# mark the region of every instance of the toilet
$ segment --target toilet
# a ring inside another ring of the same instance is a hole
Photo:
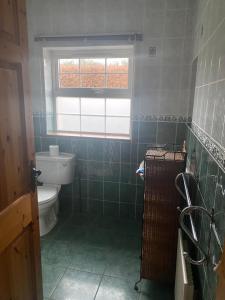
[[[37,190],[38,199],[39,215],[40,235],[42,236],[48,233],[53,229],[57,222],[58,211],[59,209],[59,204],[58,195],[62,185],[70,184],[73,180],[75,168],[75,155],[67,153],[61,153],[55,156],[51,156],[48,152],[37,152],[36,155],[36,168],[41,171],[41,175],[38,178],[38,182],[43,185],[38,185]]]

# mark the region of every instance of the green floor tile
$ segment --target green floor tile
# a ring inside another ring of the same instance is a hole
[[[115,278],[106,276],[104,276],[100,285],[97,295],[95,299],[98,300],[135,300],[139,299],[139,293],[135,291],[132,285],[127,281],[119,278]]]
[[[88,244],[97,247],[109,247],[112,245],[113,237],[110,231],[109,230],[98,228],[100,229],[93,228],[92,230],[91,227],[89,231],[87,234],[86,240]]]
[[[71,259],[70,252],[70,244],[69,242],[59,241],[53,241],[48,249],[47,256],[46,254],[45,260],[48,264],[58,266],[64,267],[68,267],[70,263]]]
[[[140,260],[136,253],[132,251],[126,250],[117,250],[116,252],[115,248],[112,253],[108,263],[104,274],[110,276],[123,278],[129,280],[134,283],[139,279],[140,273]]]
[[[43,286],[43,289],[44,297],[50,297],[52,293],[56,287],[59,281],[62,277],[65,271],[65,268],[45,264],[43,265],[42,266]]]
[[[103,274],[104,272],[110,256],[110,249],[93,247],[91,246],[82,246],[84,247],[74,245],[72,248],[71,253],[71,258],[70,267],[78,270],[90,272],[97,274]]]
[[[135,281],[139,279],[140,265],[140,224],[132,220],[126,221],[110,216],[106,217],[92,216],[81,214],[76,214],[66,220],[61,218],[56,229],[41,240],[43,273],[44,296],[52,300],[84,300],[88,299],[93,300],[96,295],[103,273],[104,279],[98,292],[96,300],[109,299],[114,300],[139,299],[133,289]],[[142,290],[142,297],[149,297],[148,291]]]
[[[86,236],[88,232],[89,231],[87,226],[72,226],[71,223],[67,223],[59,229],[55,237],[55,239],[59,241],[69,242],[78,241],[76,242],[85,240]]]
[[[56,289],[55,290],[51,298],[51,299],[58,300],[93,300],[97,291],[101,278],[101,276],[94,274],[91,273],[72,270],[67,270]]]
[[[52,241],[44,239],[41,239],[41,259],[42,263],[47,263],[47,259],[49,248],[50,250],[50,246],[52,242]]]

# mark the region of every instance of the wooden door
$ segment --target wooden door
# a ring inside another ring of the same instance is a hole
[[[0,0],[0,300],[42,300],[40,249],[37,196],[32,185],[31,172],[34,162],[34,150],[32,120],[31,101],[29,89],[28,70],[28,54],[25,0]]]

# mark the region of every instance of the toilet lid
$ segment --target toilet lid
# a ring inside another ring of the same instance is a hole
[[[38,197],[38,203],[41,204],[48,202],[55,198],[56,198],[58,192],[56,187],[43,186],[39,186],[37,187]]]

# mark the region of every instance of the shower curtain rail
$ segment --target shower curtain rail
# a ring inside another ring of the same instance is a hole
[[[34,39],[36,42],[43,41],[129,41],[142,41],[143,39],[143,34],[141,33],[127,32],[129,33],[111,34],[87,34],[67,35],[40,35],[35,37]]]
[[[181,173],[177,175],[175,181],[175,185],[177,189],[188,205],[181,212],[179,219],[180,225],[182,229],[187,235],[192,242],[198,250],[202,257],[198,260],[193,260],[187,252],[184,253],[184,258],[192,264],[197,265],[201,265],[209,260],[210,253],[211,233],[213,232],[216,241],[222,254],[223,250],[222,245],[218,233],[216,229],[214,215],[214,208],[210,213],[206,208],[199,206],[193,206],[192,204],[190,195],[186,178],[187,175],[195,178],[191,174],[187,173]],[[209,235],[208,246],[207,251],[203,250],[201,247],[198,239],[194,222],[192,215],[192,211],[199,211],[206,215],[209,219],[210,223],[210,230]],[[191,231],[189,229],[185,224],[184,220],[185,216],[189,216]],[[178,183],[181,178],[184,186],[184,193]],[[218,264],[214,263],[215,267]]]

